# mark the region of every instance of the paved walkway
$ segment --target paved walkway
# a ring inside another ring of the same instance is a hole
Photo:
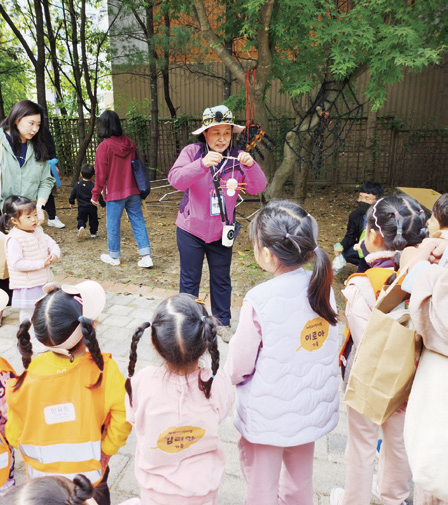
[[[106,352],[111,352],[123,374],[127,375],[128,356],[131,336],[135,328],[143,322],[151,319],[155,307],[167,296],[174,293],[160,289],[141,288],[140,293],[136,294],[139,288],[103,282],[107,291],[107,303],[104,311],[101,315],[98,330],[98,336],[101,349]],[[328,505],[331,488],[344,485],[344,472],[343,455],[346,443],[346,422],[345,409],[341,403],[341,413],[339,425],[334,431],[316,443],[314,479],[314,505]],[[240,470],[237,447],[238,431],[233,427],[232,412],[221,425],[220,432],[226,455],[226,475],[219,492],[219,505],[243,505],[245,492],[245,483]],[[135,434],[132,432],[126,443],[110,461],[111,471],[109,481],[113,505],[118,505],[130,497],[138,496],[138,486],[134,476],[134,457],[136,442]],[[4,312],[3,324],[0,329],[0,355],[6,358],[18,372],[22,369],[21,360],[16,345],[16,334],[18,327],[18,311],[7,307]],[[150,364],[160,363],[146,333],[139,345],[136,371]],[[17,480],[19,484],[25,480],[24,464],[20,456],[16,455]],[[236,325],[239,315],[240,300],[236,300],[232,308],[232,325]],[[221,363],[225,363],[229,346],[220,341]],[[64,283],[78,283],[82,279],[64,278]],[[413,502],[408,500],[409,505]]]

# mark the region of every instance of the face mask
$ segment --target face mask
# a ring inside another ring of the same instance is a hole
[[[361,214],[366,214],[367,210],[369,209],[371,205],[369,203],[363,202],[359,202],[358,205],[359,210],[363,213]]]

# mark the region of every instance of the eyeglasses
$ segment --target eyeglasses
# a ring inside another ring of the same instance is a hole
[[[215,122],[220,123],[232,123],[233,121],[233,115],[231,110],[227,110],[224,114],[220,111],[218,111],[215,113],[203,115],[203,124],[204,126],[208,126],[213,123]]]

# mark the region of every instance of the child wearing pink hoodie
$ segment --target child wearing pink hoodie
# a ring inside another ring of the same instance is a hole
[[[219,359],[216,318],[208,315],[202,301],[189,294],[177,294],[165,300],[157,307],[151,323],[143,323],[135,332],[132,338],[130,358],[128,371],[126,404],[127,420],[136,427],[137,443],[135,462],[135,471],[141,494],[141,503],[155,505],[171,505],[177,503],[184,505],[217,505],[218,488],[224,475],[225,457],[218,433],[219,425],[227,415],[232,405],[232,393],[230,384],[223,374],[218,373]],[[137,345],[147,327],[151,327],[152,344],[165,362],[161,367],[148,366],[133,377],[137,358]],[[207,352],[211,358],[211,369],[200,365],[199,360]]]

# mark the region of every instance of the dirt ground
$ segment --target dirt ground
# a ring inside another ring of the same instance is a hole
[[[174,223],[183,193],[177,192],[164,180],[154,182],[152,192],[145,202],[147,216],[146,219],[154,264],[152,269],[142,269],[137,266],[139,255],[129,222],[125,214],[122,220],[121,261],[120,266],[111,266],[103,263],[100,259],[100,255],[107,252],[106,221],[106,210],[99,210],[100,225],[97,238],[78,239],[76,222],[77,210],[70,210],[68,199],[71,189],[70,181],[66,180],[56,194],[57,215],[66,226],[63,230],[44,225],[44,230],[58,242],[62,252],[60,261],[54,265],[54,275],[63,275],[102,281],[110,281],[157,287],[168,289],[178,289],[179,273],[179,257],[176,242],[176,228]],[[310,189],[305,205],[306,210],[316,218],[319,224],[319,245],[332,257],[333,245],[344,236],[349,213],[356,208],[357,189],[338,189],[329,187]],[[269,274],[262,271],[256,264],[248,235],[249,217],[261,207],[259,201],[251,195],[244,195],[245,200],[237,209],[242,228],[234,247],[231,275],[234,296],[243,297],[251,287],[269,278]],[[344,280],[356,269],[349,264],[341,273],[335,276],[334,285],[339,310],[345,306],[341,292]],[[208,269],[205,263],[201,285],[201,292],[209,293]]]

